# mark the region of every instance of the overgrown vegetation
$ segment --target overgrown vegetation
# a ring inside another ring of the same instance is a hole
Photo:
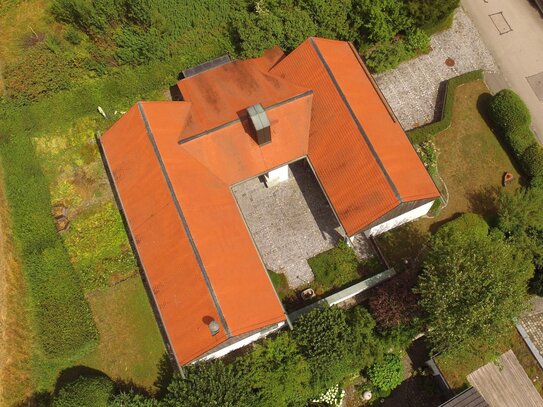
[[[345,241],[339,241],[336,247],[307,260],[315,276],[315,283],[319,291],[328,291],[331,289],[338,288],[359,278],[360,274],[358,271],[360,264],[352,248]]]
[[[443,105],[442,115],[441,120],[412,130],[407,133],[412,143],[418,145],[428,141],[439,133],[447,129],[452,124],[453,109],[455,97],[455,94],[457,87],[470,82],[483,79],[483,70],[478,70],[466,73],[450,79],[447,82],[447,86],[445,98]]]
[[[403,381],[404,370],[401,358],[395,354],[387,354],[381,362],[375,364],[368,369],[368,378],[376,396],[381,397],[385,397]]]
[[[502,192],[499,203],[497,227],[502,231],[508,241],[518,247],[518,249],[529,253],[536,269],[535,274],[530,284],[531,291],[538,295],[543,295],[543,189],[531,187],[527,189],[523,188],[513,192]]]
[[[61,238],[57,232],[50,213],[51,209],[49,194],[46,181],[34,154],[30,139],[23,134],[17,135],[1,130],[2,142],[0,152],[4,169],[6,194],[10,205],[14,238],[21,258],[32,301],[32,308],[39,342],[44,353],[51,358],[72,359],[89,350],[97,342],[97,334],[88,304],[84,299],[79,279],[75,273]]]
[[[32,32],[24,42],[25,52],[6,67],[5,83],[9,100],[22,104],[32,103],[48,94],[72,88],[97,78],[116,75],[124,70],[123,66],[136,66],[156,61],[164,62],[189,60],[193,64],[205,61],[224,53],[243,58],[260,55],[265,49],[278,45],[288,52],[309,36],[316,36],[353,41],[367,59],[368,66],[378,72],[397,66],[401,62],[429,49],[429,38],[427,32],[434,32],[451,14],[458,4],[458,0],[441,0],[436,4],[423,0],[410,0],[396,1],[342,0],[331,3],[321,0],[206,0],[195,3],[187,0],[134,1],[122,0],[53,0],[49,12],[60,25],[45,32]]]
[[[386,328],[396,328],[405,325],[411,324],[418,313],[419,309],[417,296],[412,291],[415,281],[411,274],[407,272],[403,273],[384,283],[372,290],[369,305],[372,315],[380,325]]]

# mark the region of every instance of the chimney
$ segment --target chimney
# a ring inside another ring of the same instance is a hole
[[[264,109],[260,103],[259,103],[247,108],[248,115],[249,113],[249,118],[256,132],[256,139],[257,143],[261,146],[271,142],[271,134],[270,123],[268,118]]]

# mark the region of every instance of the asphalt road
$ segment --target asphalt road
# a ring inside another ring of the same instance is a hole
[[[543,143],[543,18],[538,10],[527,0],[462,0],[462,6],[477,28],[483,40],[492,54],[501,72],[503,79],[491,79],[489,85],[494,92],[502,87],[509,87],[518,93],[526,103],[532,114],[532,127],[539,140]]]

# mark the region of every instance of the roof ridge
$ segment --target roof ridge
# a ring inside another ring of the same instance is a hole
[[[178,140],[177,144],[181,145],[189,142],[193,140],[201,137],[215,132],[222,129],[249,119],[249,115],[245,114],[238,117],[238,118],[227,122],[189,137],[179,140]],[[284,105],[299,99],[314,94],[313,90],[307,90],[296,95],[281,101],[273,104],[267,107],[264,107],[264,111],[268,111]]]
[[[208,275],[197,247],[194,241],[186,219],[179,202],[160,153],[159,149],[157,145],[144,109],[142,102],[138,102],[137,104],[139,112],[142,118],[147,134],[160,167],[163,176],[165,180],[177,212],[198,264],[209,292],[227,336],[229,338],[232,336],[215,292]]]
[[[402,198],[392,179],[386,170],[374,147],[348,101],[326,61],[317,44],[315,41],[315,37],[310,37],[308,40],[318,57],[334,85],[349,113],[356,125],[360,133],[363,137],[371,153],[392,190],[399,203],[403,202]]]

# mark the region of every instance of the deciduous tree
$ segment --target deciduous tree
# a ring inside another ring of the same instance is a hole
[[[449,226],[438,231],[431,241],[429,250],[425,258],[423,272],[420,278],[418,290],[421,295],[421,304],[426,312],[429,328],[428,335],[436,350],[441,351],[451,347],[457,347],[470,340],[484,341],[493,339],[503,330],[511,325],[513,320],[525,307],[527,282],[533,273],[533,266],[528,256],[513,245],[494,237]]]

